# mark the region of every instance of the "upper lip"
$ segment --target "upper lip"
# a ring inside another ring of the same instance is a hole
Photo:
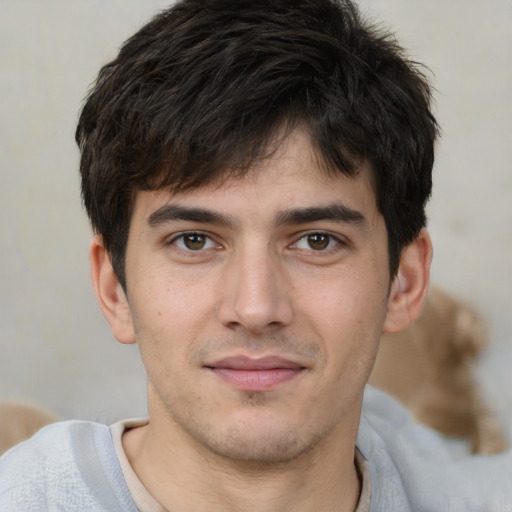
[[[208,368],[217,368],[237,370],[244,371],[242,370],[250,371],[280,369],[301,369],[305,367],[298,362],[279,356],[249,357],[239,355],[241,356],[230,356],[206,365]]]

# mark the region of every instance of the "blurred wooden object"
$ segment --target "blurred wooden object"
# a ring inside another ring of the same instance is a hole
[[[419,421],[449,436],[470,438],[473,453],[489,454],[498,453],[506,448],[507,444],[498,419],[486,404],[475,377],[474,364],[481,353],[490,342],[483,323],[471,309],[440,289],[433,287],[430,291],[422,316],[404,332],[384,335],[370,381],[372,385],[386,391],[401,401]]]
[[[16,444],[30,437],[42,427],[58,420],[53,414],[38,407],[24,403],[13,401],[0,401],[0,455]]]

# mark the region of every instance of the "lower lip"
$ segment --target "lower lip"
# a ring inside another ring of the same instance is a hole
[[[211,368],[214,373],[228,383],[240,389],[247,391],[263,391],[270,390],[281,384],[287,382],[301,374],[303,370],[300,368],[281,368],[261,370],[240,370],[225,368]]]

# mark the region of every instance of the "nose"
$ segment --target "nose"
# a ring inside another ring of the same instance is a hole
[[[268,334],[290,324],[293,316],[292,297],[292,289],[278,255],[273,255],[268,248],[252,246],[233,255],[230,262],[226,265],[221,286],[220,295],[221,299],[218,311],[219,320],[222,324],[231,329],[244,331],[249,334],[255,335]]]

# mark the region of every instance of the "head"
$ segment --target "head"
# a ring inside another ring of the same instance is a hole
[[[352,3],[327,0],[184,0],[155,18],[124,44],[116,60],[104,67],[83,109],[76,135],[82,151],[83,198],[97,234],[91,246],[92,279],[103,311],[118,341],[138,344],[148,376],[150,426],[163,444],[170,435],[183,441],[173,446],[192,447],[231,459],[265,462],[291,461],[318,445],[330,454],[353,450],[363,393],[382,331],[402,329],[418,312],[425,294],[431,252],[428,236],[420,230],[425,223],[424,204],[430,192],[435,122],[429,111],[429,89],[419,70],[405,59],[394,40],[364,25]]]
[[[192,190],[246,173],[257,162],[270,158],[289,134],[299,127],[307,133],[317,159],[329,173],[356,177],[362,162],[367,163],[378,208],[387,228],[389,270],[392,277],[397,271],[402,249],[417,237],[425,222],[425,204],[430,194],[436,124],[430,110],[430,89],[419,65],[408,61],[395,39],[367,23],[349,1],[319,0],[183,0],[154,18],[123,45],[116,59],[103,67],[84,105],[76,133],[81,152],[82,197],[95,232],[101,236],[121,285],[126,288],[125,255],[135,196],[141,191],[165,189],[177,192]]]

